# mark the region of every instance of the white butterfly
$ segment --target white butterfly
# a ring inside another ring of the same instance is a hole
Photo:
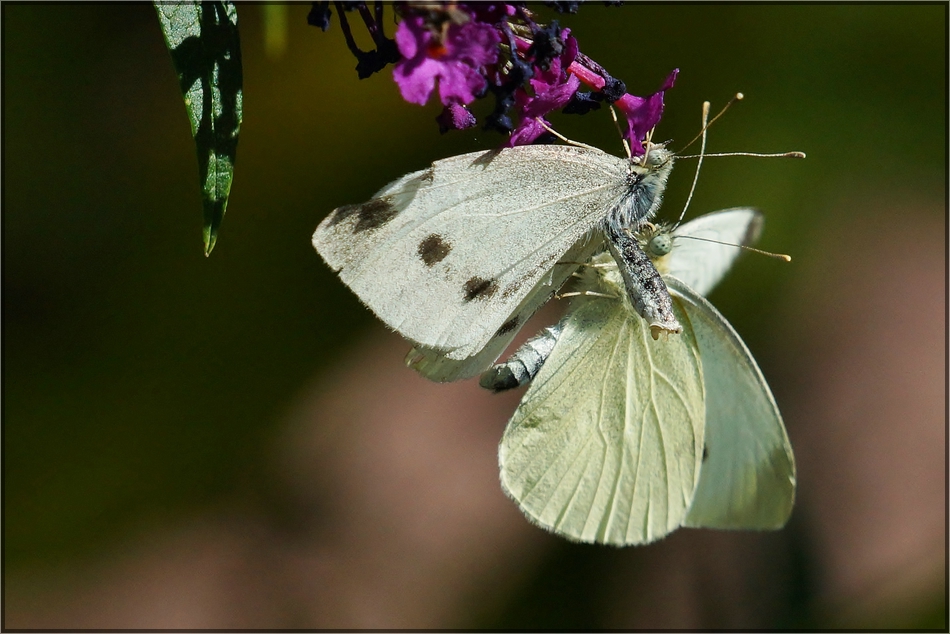
[[[572,540],[620,545],[649,543],[682,526],[718,528],[775,529],[784,525],[791,511],[795,489],[795,462],[779,411],[765,380],[746,346],[721,314],[703,296],[721,279],[740,249],[685,237],[692,236],[743,245],[758,238],[762,216],[751,209],[732,209],[705,215],[672,231],[646,229],[638,235],[667,282],[683,333],[655,340],[622,291],[622,276],[610,258],[599,254],[581,274],[580,292],[559,324],[523,346],[511,359],[483,374],[482,385],[498,391],[534,380],[504,432],[499,451],[502,487],[532,522]]]
[[[525,322],[593,253],[603,250],[605,241],[627,274],[627,291],[632,303],[655,331],[678,332],[680,327],[671,313],[669,294],[649,259],[624,229],[636,229],[657,212],[672,164],[672,153],[660,145],[648,145],[646,155],[636,160],[618,158],[591,147],[539,145],[467,154],[434,162],[428,169],[406,175],[381,189],[369,202],[337,208],[315,229],[313,246],[342,279],[381,320],[417,345],[406,361],[429,379],[446,381],[475,376],[491,366]]]

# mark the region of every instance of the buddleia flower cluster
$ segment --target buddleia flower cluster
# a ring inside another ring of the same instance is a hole
[[[584,114],[610,103],[626,118],[625,138],[634,157],[645,153],[643,142],[662,116],[664,92],[673,86],[678,70],[672,70],[657,92],[644,97],[628,94],[624,83],[608,74],[604,68],[582,53],[569,28],[562,28],[556,20],[541,25],[524,3],[474,2],[397,2],[391,5],[398,21],[392,40],[384,34],[383,3],[333,2],[347,45],[358,61],[356,69],[361,80],[393,64],[392,75],[404,100],[424,106],[436,95],[444,107],[437,119],[441,131],[469,129],[479,124],[470,107],[476,100],[492,97],[495,105],[482,127],[506,134],[505,147],[554,141],[546,116],[557,110],[571,114]],[[347,14],[358,13],[377,48],[363,52],[355,43]],[[307,22],[326,31],[331,24],[331,2],[314,2]],[[546,2],[558,11],[577,11],[577,2]]]

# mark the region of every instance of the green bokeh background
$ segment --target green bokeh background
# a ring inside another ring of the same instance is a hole
[[[331,208],[367,199],[383,183],[441,157],[495,146],[501,137],[479,130],[440,136],[433,120],[440,109],[403,103],[388,72],[359,82],[336,22],[328,34],[305,25],[306,5],[289,6],[284,54],[266,55],[263,6],[239,7],[245,80],[243,125],[231,202],[213,255],[201,256],[201,211],[193,145],[170,59],[151,5],[17,5],[3,4],[3,406],[4,566],[25,569],[94,553],[139,527],[245,496],[266,497],[269,477],[262,452],[307,379],[331,365],[373,320],[312,250],[308,238]],[[628,5],[623,8],[583,7],[578,15],[562,17],[589,56],[603,64],[636,94],[652,92],[673,67],[682,69],[657,136],[683,143],[697,132],[702,100],[712,100],[714,111],[739,90],[747,98],[712,128],[709,150],[807,151],[807,161],[726,159],[707,161],[692,208],[693,213],[743,204],[766,209],[768,221],[763,248],[794,253],[816,233],[830,204],[868,187],[913,190],[928,199],[942,202],[947,175],[947,5]],[[743,262],[731,283],[713,297],[769,371],[768,319],[794,268]],[[618,137],[606,116],[555,117],[553,122],[567,136],[619,153]],[[681,209],[692,171],[681,165],[667,195],[667,209]]]

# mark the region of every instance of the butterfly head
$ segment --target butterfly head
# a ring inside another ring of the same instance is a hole
[[[671,168],[674,154],[671,150],[667,149],[668,141],[660,143],[653,143],[649,140],[644,142],[644,153],[635,159],[639,166],[653,170],[657,170],[666,167]]]
[[[636,234],[639,243],[644,252],[649,256],[654,265],[661,274],[665,273],[665,260],[673,248],[673,233],[674,225],[666,223],[653,224],[649,222],[644,222]]]

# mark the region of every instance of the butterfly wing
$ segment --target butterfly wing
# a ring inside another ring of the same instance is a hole
[[[560,263],[554,265],[549,275],[543,277],[525,297],[515,310],[495,332],[485,347],[472,356],[461,359],[455,359],[438,349],[421,346],[415,346],[406,358],[407,365],[429,379],[438,382],[448,382],[476,376],[489,368],[505,350],[526,322],[564,283],[577,268],[577,263],[587,261],[593,252],[603,248],[602,241],[582,239],[564,254]]]
[[[684,328],[681,334],[654,341],[646,324],[624,300],[583,296],[574,302],[554,347],[505,430],[499,449],[502,487],[532,522],[572,540],[622,545],[646,543],[662,537],[683,523],[697,482],[703,445],[703,379],[698,349],[688,320],[678,305],[673,306]],[[616,284],[609,291],[616,296],[624,292]]]
[[[786,524],[793,505],[796,485],[794,458],[781,416],[768,385],[750,352],[726,319],[704,298],[676,278],[666,277],[667,284],[675,298],[683,304],[693,328],[702,360],[706,399],[705,454],[694,498],[685,521],[686,526],[731,529],[776,529]]]
[[[627,161],[593,149],[570,146],[524,146],[498,151],[468,154],[437,161],[429,169],[407,175],[384,188],[366,203],[338,208],[320,224],[313,236],[314,247],[350,288],[387,324],[415,343],[441,351],[448,358],[462,361],[479,353],[522,306],[526,298],[544,278],[564,281],[574,266],[562,266],[551,279],[549,275],[561,257],[597,225],[626,190],[630,165]]]
[[[733,264],[742,250],[731,245],[751,245],[757,241],[762,229],[763,217],[761,213],[751,208],[734,208],[706,214],[680,226],[673,231],[674,246],[669,255],[662,259],[661,272],[674,276],[684,282],[699,294],[705,296],[711,291]],[[688,238],[684,236],[720,241],[728,244],[721,244]]]

